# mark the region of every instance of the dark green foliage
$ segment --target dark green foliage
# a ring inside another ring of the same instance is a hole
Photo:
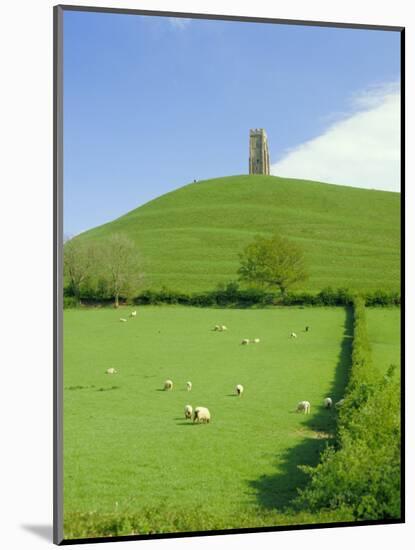
[[[133,300],[136,305],[149,305],[172,304],[189,305],[199,307],[247,307],[255,305],[272,305],[277,300],[273,293],[267,292],[261,289],[252,288],[248,289],[240,289],[238,283],[231,282],[226,285],[219,285],[217,289],[209,292],[187,294],[177,291],[165,288],[165,287],[160,290],[145,290]]]
[[[205,307],[219,306],[224,307],[244,307],[273,305],[290,306],[347,306],[353,302],[353,292],[345,288],[334,289],[328,286],[317,293],[303,292],[288,292],[283,296],[278,292],[273,292],[254,287],[242,289],[236,281],[231,281],[226,284],[220,283],[215,290],[189,294],[165,287],[158,289],[146,289],[132,299],[133,304],[142,305],[178,304]],[[98,278],[95,282],[91,278],[82,285],[80,297],[84,304],[107,304],[115,299],[104,278]],[[378,290],[378,291],[362,294],[365,300],[366,306],[378,306],[383,307],[400,305],[400,294],[393,291]],[[73,297],[75,293],[69,284],[64,289],[64,296]],[[120,303],[127,301],[127,295],[120,294]]]
[[[79,306],[79,302],[75,296],[65,296],[64,294],[63,301],[63,308],[65,309],[78,307]]]
[[[317,296],[317,305],[328,305],[332,306],[345,305],[350,305],[353,300],[353,293],[348,289],[344,288],[334,289],[330,287],[326,287],[319,292]]]
[[[395,291],[377,290],[376,291],[365,293],[365,300],[366,306],[394,306],[392,305],[400,306],[401,302],[400,293]]]
[[[354,299],[354,334],[351,373],[345,396],[344,404],[339,413],[337,451],[334,446],[328,447],[322,455],[320,464],[316,467],[301,467],[311,478],[310,483],[300,494],[296,502],[297,506],[307,508],[313,511],[343,509],[347,508],[356,520],[368,520],[400,518],[400,398],[399,383],[394,374],[396,367],[391,366],[383,378],[372,363],[369,341],[366,328],[364,301],[362,297]]]
[[[304,292],[287,292],[284,296],[259,288],[252,287],[247,289],[241,289],[236,282],[231,282],[226,285],[219,285],[216,290],[200,293],[187,294],[174,290],[163,288],[159,290],[147,289],[134,298],[134,303],[141,305],[178,304],[205,307],[219,306],[224,307],[242,307],[276,305],[287,306],[303,305],[312,306],[339,306],[350,305],[353,300],[353,293],[347,289],[333,289],[329,287],[316,294]],[[388,306],[400,304],[400,297],[393,292],[388,293],[379,291],[378,295],[383,297],[378,303],[374,294],[369,294],[370,305]]]

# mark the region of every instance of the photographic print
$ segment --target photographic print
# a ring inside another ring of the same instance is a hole
[[[55,191],[57,324],[55,358],[55,542],[95,541],[401,522],[404,517],[401,461],[403,393],[401,314],[401,194],[405,190],[401,163],[404,30],[396,28],[57,6],[55,10]]]

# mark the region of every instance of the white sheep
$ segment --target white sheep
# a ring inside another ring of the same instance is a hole
[[[235,389],[237,395],[240,396],[241,396],[244,390],[244,387],[240,384],[238,384]]]
[[[169,379],[164,382],[164,390],[172,390],[173,388],[173,382]]]
[[[328,408],[332,408],[333,403],[331,398],[330,397],[326,397],[323,402],[325,408],[330,409]]]
[[[191,405],[186,405],[184,410],[184,414],[186,419],[191,419],[193,413],[193,409]]]
[[[344,403],[344,399],[339,400],[337,403],[336,401],[335,407],[336,409],[340,409],[342,407]]]
[[[241,343],[242,345],[246,345],[250,343],[249,339],[246,339],[246,338],[242,340]]]
[[[192,383],[193,382],[189,381],[187,383],[187,391],[191,391],[192,387]]]
[[[114,368],[109,368],[106,370],[106,374],[116,374],[117,372],[118,371]]]
[[[311,405],[310,404],[308,401],[302,401],[298,403],[296,411],[299,412],[304,412],[305,414],[309,414],[310,412]]]
[[[134,312],[133,310],[130,314],[131,317],[136,317],[137,313],[136,309]]]
[[[121,321],[119,322],[127,322],[127,319],[123,318],[118,319]]]
[[[225,325],[221,325],[220,329],[221,331],[225,331],[228,330],[226,326]]]
[[[256,339],[251,340],[251,342],[257,344],[255,343],[260,343],[260,339],[258,338],[254,338]]]
[[[193,422],[204,423],[209,423],[211,419],[211,415],[209,410],[205,407],[198,406],[200,407],[196,407],[194,411]]]
[[[297,338],[297,334],[295,332],[291,332],[290,337],[291,338]]]

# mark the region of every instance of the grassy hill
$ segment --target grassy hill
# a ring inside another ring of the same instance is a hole
[[[99,239],[113,232],[124,232],[137,243],[143,258],[146,288],[159,288],[163,286],[183,291],[196,291],[212,289],[219,283],[234,280],[238,266],[238,253],[257,234],[270,235],[274,230],[302,245],[309,267],[310,277],[301,290],[319,290],[326,286],[368,289],[399,289],[400,257],[400,194],[396,193],[345,187],[317,182],[258,175],[250,175],[219,178],[190,184],[159,197],[115,220],[86,232],[81,238]]]

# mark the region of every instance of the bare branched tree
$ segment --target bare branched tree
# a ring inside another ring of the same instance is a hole
[[[133,241],[123,234],[115,233],[101,242],[100,265],[101,263],[101,276],[107,283],[108,289],[114,297],[114,305],[117,309],[119,305],[119,299],[121,294],[129,295],[132,291],[136,291],[143,277],[140,267],[140,258],[137,247]]]
[[[79,239],[70,239],[64,243],[63,251],[64,249],[64,274],[68,281],[70,287],[78,303],[80,303],[81,286],[91,274],[94,266],[96,256],[93,244]]]

